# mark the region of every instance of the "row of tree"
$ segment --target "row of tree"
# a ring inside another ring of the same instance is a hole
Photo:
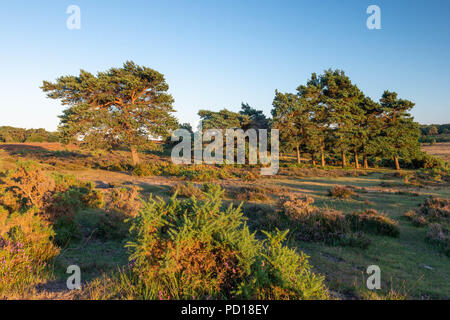
[[[418,141],[420,136],[419,124],[415,122],[409,112],[415,104],[410,101],[398,98],[397,93],[388,91],[384,92],[379,102],[375,102],[368,97],[340,70],[327,70],[321,75],[312,74],[311,79],[304,85],[299,86],[296,93],[281,93],[277,91],[273,102],[272,117],[272,126],[280,130],[281,141],[286,148],[295,148],[299,163],[302,150],[311,153],[313,160],[316,154],[320,154],[321,165],[325,166],[325,153],[340,153],[342,167],[347,166],[347,154],[353,154],[355,167],[359,169],[360,163],[359,158],[361,154],[364,168],[368,168],[368,157],[380,157],[394,160],[396,169],[400,169],[399,158],[411,159],[420,153],[420,145]]]
[[[251,128],[274,128],[279,130],[282,149],[285,153],[295,152],[299,164],[304,152],[309,153],[315,166],[317,158],[322,166],[326,166],[326,158],[338,154],[343,167],[347,166],[347,155],[353,154],[355,168],[360,168],[360,156],[362,156],[362,167],[369,168],[368,157],[378,157],[393,160],[396,168],[400,169],[399,157],[409,161],[420,153],[420,145],[418,141],[420,134],[419,126],[408,113],[415,105],[410,101],[398,98],[395,92],[385,91],[379,102],[374,102],[368,97],[340,70],[327,70],[321,75],[313,74],[310,80],[304,85],[299,86],[296,93],[282,93],[276,90],[273,102],[272,119],[267,119],[262,112],[252,108],[247,104],[242,104],[241,112],[237,113],[225,109],[218,112],[203,110],[198,112],[203,130],[211,128],[241,128],[245,130]]]
[[[40,129],[29,129],[19,128],[8,126],[0,126],[0,142],[9,143],[39,142],[58,142],[58,133],[54,132],[49,132],[42,128]]]
[[[272,111],[272,119],[267,119],[262,111],[253,109],[247,104],[242,104],[242,110],[237,113],[225,109],[218,112],[203,110],[198,112],[203,130],[211,128],[235,128],[248,129],[275,128],[280,130],[280,142],[284,152],[296,151],[298,163],[303,152],[310,153],[314,163],[318,154],[322,167],[326,164],[326,156],[339,154],[343,166],[347,166],[347,158],[349,154],[353,155],[356,168],[360,166],[360,155],[364,167],[368,168],[368,157],[377,156],[394,160],[396,169],[400,169],[399,158],[409,159],[419,152],[420,127],[413,119],[409,113],[414,105],[411,101],[398,98],[395,92],[385,91],[379,102],[374,102],[368,97],[340,70],[327,70],[321,75],[313,74],[310,80],[304,85],[299,86],[296,93],[283,93],[276,91]],[[127,146],[131,151],[133,164],[139,163],[138,150],[146,147],[157,137],[167,137],[175,129],[181,127],[192,129],[189,124],[179,124],[173,114],[173,97],[167,93],[168,87],[163,75],[153,69],[139,66],[131,62],[126,62],[122,68],[113,68],[95,75],[82,70],[79,76],[63,76],[53,83],[44,81],[42,88],[50,98],[59,99],[68,107],[61,117],[59,131],[64,141],[82,142],[95,147],[114,147]]]

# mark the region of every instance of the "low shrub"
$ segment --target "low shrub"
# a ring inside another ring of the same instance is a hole
[[[428,222],[439,222],[446,219],[450,218],[450,199],[439,198],[433,197],[429,197],[431,198],[426,199],[424,203],[420,206],[418,211],[426,218]]]
[[[409,211],[403,214],[404,217],[411,221],[414,226],[418,227],[422,227],[427,225],[428,223],[424,216],[420,215],[415,211]]]
[[[128,243],[132,261],[130,272],[120,277],[127,287],[125,295],[129,297],[131,288],[138,297],[152,299],[320,299],[329,298],[328,293],[323,284],[323,278],[311,272],[307,256],[299,254],[283,245],[287,232],[266,233],[266,240],[258,241],[245,224],[240,208],[229,207],[225,210],[221,210],[223,191],[205,194],[205,200],[199,202],[195,197],[181,202],[174,197],[166,202],[161,199],[151,200],[145,203],[139,215],[134,219],[131,229],[133,240]]]
[[[117,212],[122,213],[129,217],[136,216],[141,207],[141,201],[137,187],[130,188],[116,188],[112,190],[109,201],[107,201],[106,210],[109,212]]]
[[[317,209],[313,206],[314,200],[313,198],[306,196],[301,196],[290,194],[285,197],[281,198],[280,203],[279,203],[282,210],[287,216],[293,220],[301,220],[305,216],[310,214]]]
[[[181,183],[176,185],[172,187],[171,192],[172,195],[177,194],[177,196],[179,196],[189,198],[193,196],[200,198],[203,196],[202,190],[198,187],[193,184],[194,183]]]
[[[448,226],[445,226],[441,224],[436,223],[432,223],[429,228],[429,231],[427,232],[426,239],[428,242],[437,246],[448,256],[450,256],[450,230]]]
[[[345,199],[351,198],[352,197],[356,195],[356,194],[351,188],[342,186],[336,186],[329,190],[329,196],[336,198]]]
[[[7,171],[0,179],[0,205],[8,209],[9,212],[24,211],[35,207],[41,210],[44,208],[46,202],[50,198],[55,187],[55,183],[53,179],[39,168],[34,162],[18,162],[14,168]]]
[[[22,294],[32,286],[47,279],[50,275],[49,262],[59,253],[59,249],[52,243],[51,238],[55,235],[50,225],[40,217],[36,215],[34,210],[29,210],[23,213],[8,213],[8,211],[0,209],[0,298],[5,297],[11,294]]]
[[[257,186],[242,186],[244,187],[232,188],[230,189],[228,193],[231,198],[241,201],[266,201],[270,200],[270,196],[267,194],[267,190],[265,188]]]
[[[355,212],[346,216],[346,218],[349,223],[351,228],[356,231],[362,231],[370,233],[384,235],[394,237],[398,237],[400,232],[398,227],[398,223],[392,220],[385,215],[380,213],[373,209],[369,209],[363,212]]]
[[[142,164],[138,164],[132,169],[131,174],[134,176],[142,177],[147,176],[157,176],[161,175],[163,171],[162,170],[161,166],[155,163],[140,163]]]
[[[325,209],[320,209],[313,206],[314,199],[307,196],[297,196],[292,194],[281,199],[280,205],[285,215],[293,222],[295,222],[298,231],[296,235],[300,240],[307,241],[322,241],[331,244],[358,247],[364,249],[368,247],[370,240],[362,232],[352,233],[345,217],[340,211]]]

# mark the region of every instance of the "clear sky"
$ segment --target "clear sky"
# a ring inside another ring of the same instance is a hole
[[[419,123],[450,123],[450,1],[350,0],[303,1],[235,0],[134,1],[72,0],[9,1],[0,0],[0,124],[31,128],[43,127],[55,131],[62,108],[58,101],[49,100],[39,88],[43,80],[55,80],[58,76],[78,74],[80,68],[95,73],[123,63],[126,59],[153,68],[165,75],[175,102],[176,116],[181,121],[197,125],[199,109],[218,110],[225,107],[237,111],[243,101],[269,115],[275,89],[285,92],[294,92],[297,86],[306,82],[312,72],[320,73],[326,68],[341,68],[370,97],[377,101],[385,89],[398,92],[399,96],[417,103],[413,113]],[[381,30],[370,30],[366,27],[367,7],[374,4],[381,8]],[[66,26],[67,15],[66,10],[69,5],[78,5],[81,10],[81,30],[69,30]]]

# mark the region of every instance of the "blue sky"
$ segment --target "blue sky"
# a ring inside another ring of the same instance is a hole
[[[400,97],[409,99],[416,103],[413,114],[420,123],[450,123],[450,1],[394,1],[366,0],[284,1],[252,0],[118,1],[108,0],[71,1],[53,0],[29,1],[17,0],[0,2],[0,107],[1,113],[0,124],[31,128],[42,127],[55,131],[63,107],[58,102],[47,99],[39,88],[43,80],[53,80],[62,75],[77,74],[82,69],[95,72],[117,66],[128,60],[156,69],[165,75],[175,102],[176,116],[182,122],[191,122],[195,127],[198,120],[197,113],[199,109],[218,110],[225,107],[237,111],[243,101],[269,114],[275,90],[294,92],[297,86],[306,82],[312,72],[319,73],[328,68],[342,68],[367,95],[377,100],[385,89],[398,92]],[[366,26],[366,8],[373,3],[381,8],[381,30],[368,30]],[[66,29],[66,10],[69,5],[78,5],[81,9],[81,30]]]

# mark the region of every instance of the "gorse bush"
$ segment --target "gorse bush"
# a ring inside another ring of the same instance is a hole
[[[9,170],[3,174],[3,177],[0,177],[0,204],[10,212],[21,211],[19,210],[25,211],[33,207],[35,207],[42,210],[49,199],[50,198],[55,187],[55,183],[53,179],[45,173],[37,166],[32,162],[18,162],[14,169]]]
[[[21,294],[30,287],[35,284],[45,280],[49,275],[50,269],[48,263],[59,253],[59,249],[52,243],[51,238],[55,235],[50,225],[40,217],[36,215],[33,210],[29,210],[23,213],[11,213],[0,208],[0,298],[5,295],[17,293]]]
[[[0,178],[0,205],[10,213],[19,212],[25,212],[32,209],[43,219],[52,225],[55,232],[54,241],[59,245],[67,244],[71,240],[79,239],[80,235],[79,227],[74,220],[76,212],[81,209],[88,208],[100,208],[104,206],[103,194],[94,188],[94,184],[81,182],[75,176],[56,173],[50,175],[45,172],[36,164],[32,162],[18,162],[14,168],[2,174]]]
[[[131,252],[132,267],[128,276],[121,278],[127,280],[126,290],[128,296],[131,286],[135,291],[136,295],[151,299],[274,299],[318,299],[327,298],[328,294],[323,284],[323,278],[312,273],[306,255],[300,255],[283,245],[287,232],[266,233],[266,240],[258,241],[245,224],[240,207],[230,206],[226,209],[222,209],[223,190],[217,190],[213,193],[206,193],[204,201],[199,201],[195,197],[181,202],[174,197],[165,202],[161,199],[151,200],[145,203],[140,213],[133,221],[131,229],[133,240],[127,244]]]

